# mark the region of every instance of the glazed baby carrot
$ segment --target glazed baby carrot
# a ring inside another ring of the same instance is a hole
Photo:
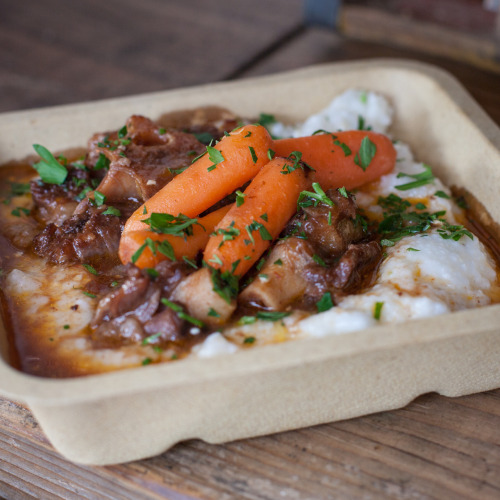
[[[167,213],[175,216],[182,214],[191,217],[195,217],[212,206],[216,203],[254,177],[264,164],[268,162],[268,151],[273,141],[264,126],[256,125],[247,125],[232,132],[213,147],[207,145],[207,152],[195,161],[192,165],[166,185],[143,205],[133,213],[126,223],[124,233],[131,231],[146,229],[142,220],[148,217],[145,213]]]
[[[199,219],[197,224],[192,224],[192,234],[178,236],[159,233],[148,230],[130,231],[122,235],[119,248],[119,257],[124,264],[133,261],[139,268],[153,268],[160,262],[169,258],[181,259],[184,257],[188,259],[194,259],[205,247],[209,238],[215,227],[229,210],[232,205],[227,205]]]
[[[215,234],[211,236],[204,253],[204,260],[211,266],[222,271],[231,271],[234,275],[243,276],[259,258],[278,235],[296,211],[299,194],[310,186],[308,172],[303,169],[301,164],[297,161],[276,157],[259,172],[244,192],[243,203],[234,205],[215,228]]]
[[[390,139],[384,135],[368,131],[355,131],[324,133],[306,137],[283,139],[274,141],[273,149],[278,156],[288,156],[295,151],[302,153],[301,159],[315,170],[314,180],[320,184],[323,189],[340,188],[353,189],[376,179],[385,174],[389,173],[394,167],[396,159],[396,151]]]

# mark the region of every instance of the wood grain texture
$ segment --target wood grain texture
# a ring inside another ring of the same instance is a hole
[[[229,0],[184,0],[180,2],[164,2],[160,0],[143,0],[136,2],[125,0],[66,2],[59,0],[22,0],[0,0],[0,111],[43,106],[146,92],[221,80],[226,78],[238,68],[247,64],[279,40],[297,29],[302,19],[301,0],[273,0],[272,8],[266,8],[267,0],[254,0],[250,2],[236,2]]]
[[[54,451],[28,410],[7,400],[0,400],[0,497],[11,499],[229,499],[355,499],[433,499],[500,498],[500,390],[450,400],[435,394],[423,395],[404,409],[296,431],[220,445],[210,445],[197,440],[184,443],[157,457],[127,464],[105,467],[78,466],[67,461]],[[325,62],[380,57],[413,58],[442,66],[456,76],[495,120],[500,124],[500,76],[462,63],[406,49],[348,39],[327,30],[300,28],[300,1],[281,0],[248,2],[185,0],[181,4],[156,0],[99,2],[92,0],[81,2],[0,0],[0,110],[11,110],[136,93],[229,78],[259,75]]]

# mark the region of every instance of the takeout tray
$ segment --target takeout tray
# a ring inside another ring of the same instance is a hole
[[[350,334],[302,340],[254,348],[209,359],[191,359],[72,379],[45,379],[27,375],[9,367],[5,328],[0,324],[0,395],[26,403],[57,450],[70,460],[88,464],[111,464],[157,455],[183,439],[196,438],[218,443],[323,423],[401,407],[419,395],[433,391],[448,396],[458,396],[500,387],[500,304],[401,324],[383,325]],[[41,143],[54,150],[83,146],[93,132],[120,127],[130,114],[143,114],[154,119],[165,112],[205,105],[220,105],[244,116],[257,116],[261,112],[272,113],[286,122],[300,120],[324,107],[336,95],[352,86],[377,91],[387,96],[395,107],[394,136],[410,144],[417,158],[432,165],[435,173],[447,184],[464,187],[485,205],[494,222],[500,222],[500,203],[496,203],[500,186],[500,131],[452,76],[435,67],[408,61],[374,60],[367,62],[329,64],[266,77],[82,104],[18,112],[0,115],[0,163],[30,155],[32,143]]]

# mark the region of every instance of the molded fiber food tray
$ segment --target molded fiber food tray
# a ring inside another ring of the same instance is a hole
[[[183,439],[198,438],[215,443],[288,430],[402,407],[419,395],[431,391],[453,397],[500,387],[500,305],[494,305],[391,326],[380,326],[349,334],[264,346],[210,359],[191,359],[72,379],[43,379],[21,373],[8,366],[5,329],[0,330],[0,394],[28,405],[54,446],[70,460],[88,464],[110,464],[143,458],[161,453]],[[410,62],[379,60],[367,62],[331,64],[267,77],[75,105],[11,113],[0,115],[0,163],[30,154],[32,143],[42,143],[52,150],[83,146],[93,132],[120,127],[133,112],[155,118],[168,111],[212,104],[224,106],[244,116],[258,116],[259,112],[273,113],[283,120],[297,121],[325,106],[336,95],[350,87],[364,88],[385,94],[395,106],[394,136],[410,144],[417,158],[430,164],[446,184],[464,187],[483,203],[495,222],[500,221],[500,205],[497,201],[500,187],[500,130],[451,76],[434,67]]]

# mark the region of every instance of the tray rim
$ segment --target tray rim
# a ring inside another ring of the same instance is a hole
[[[111,396],[119,396],[185,384],[195,384],[200,376],[204,380],[219,379],[236,373],[278,369],[304,362],[308,363],[370,350],[388,349],[416,342],[431,342],[464,335],[479,335],[488,330],[481,330],[471,333],[469,324],[475,324],[481,315],[490,318],[491,331],[495,330],[494,321],[500,319],[500,303],[477,309],[471,309],[399,324],[378,326],[346,335],[290,341],[285,343],[263,346],[209,359],[186,359],[173,363],[164,363],[74,378],[56,379],[38,377],[17,371],[0,358],[0,394],[9,398],[43,405],[70,404],[94,401]],[[454,102],[476,126],[496,151],[500,153],[500,129],[454,77],[444,70],[428,64],[407,60],[379,59],[364,61],[331,63],[265,76],[236,81],[211,84],[74,104],[9,112],[0,114],[0,121],[34,119],[43,118],[48,112],[57,117],[94,105],[113,107],[125,103],[155,100],[163,96],[183,96],[210,89],[243,88],[256,82],[260,84],[287,78],[304,78],[310,75],[332,74],[336,71],[349,71],[377,69],[401,69],[417,72],[432,79],[440,85]],[[446,320],[451,314],[455,317],[461,315],[460,329],[451,332],[446,326]],[[437,323],[441,326],[436,333],[427,327]],[[276,349],[283,352],[278,361],[275,355]],[[405,329],[405,336],[398,333],[403,324]],[[300,350],[294,347],[297,342],[304,347]]]

